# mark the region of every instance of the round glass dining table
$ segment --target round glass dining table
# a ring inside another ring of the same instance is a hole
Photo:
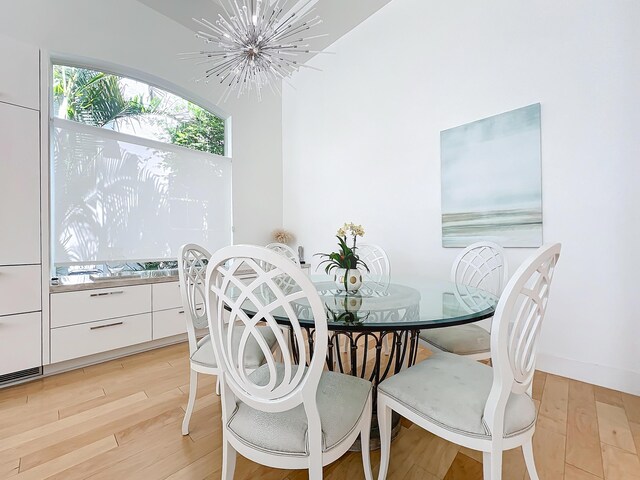
[[[357,292],[345,292],[325,276],[311,276],[312,281],[325,307],[329,332],[328,343],[327,365],[329,369],[360,376],[372,381],[374,388],[389,375],[416,363],[420,330],[448,327],[479,321],[493,316],[498,299],[495,295],[480,289],[464,285],[416,277],[399,277],[381,278],[376,281],[365,281]],[[315,322],[307,302],[303,299],[293,302],[299,324],[305,330],[310,354],[314,351],[315,333]],[[283,325],[289,324],[289,318],[281,307],[271,312],[275,321]],[[241,307],[252,316],[256,310],[252,302],[248,301]],[[263,303],[271,302],[271,293],[268,289],[261,291]],[[299,360],[297,341],[291,337],[294,360]],[[287,287],[285,280],[281,286]]]
[[[489,292],[469,286],[415,276],[394,276],[365,282],[356,293],[348,293],[340,290],[334,281],[325,276],[311,276],[312,281],[325,307],[329,331],[327,357],[327,369],[367,379],[373,383],[374,418],[377,387],[385,378],[415,364],[417,358],[420,330],[448,327],[479,321],[493,316],[498,298]],[[314,351],[315,324],[309,304],[301,304],[295,310],[300,325],[306,332],[309,353]],[[377,422],[373,422],[371,449],[377,448]],[[274,319],[283,325],[289,324],[287,316],[273,311]],[[294,361],[298,361],[297,343],[290,328]],[[393,436],[400,430],[399,417],[394,419]]]
[[[327,363],[329,369],[360,376],[373,382],[374,388],[389,375],[414,364],[417,356],[420,330],[454,326],[475,322],[492,317],[498,300],[496,296],[483,290],[464,285],[412,276],[394,276],[373,281],[365,281],[357,292],[349,293],[339,290],[336,284],[325,276],[311,276],[312,280],[325,306],[329,331],[329,345]],[[313,351],[314,332],[314,322],[309,310],[302,309],[297,313],[300,324],[307,332],[310,350]]]

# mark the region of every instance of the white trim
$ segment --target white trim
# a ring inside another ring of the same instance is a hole
[[[538,353],[536,369],[549,373],[608,388],[628,393],[634,395],[640,395],[640,372],[636,372],[603,365],[587,363],[579,361],[542,353]]]
[[[42,333],[41,337],[42,349],[42,365],[50,365],[50,303],[49,292],[51,271],[50,256],[51,251],[50,228],[51,213],[50,208],[50,173],[49,169],[50,163],[50,130],[49,117],[51,109],[50,76],[51,66],[47,52],[41,49],[40,54],[40,199],[41,209],[40,213],[41,283]]]

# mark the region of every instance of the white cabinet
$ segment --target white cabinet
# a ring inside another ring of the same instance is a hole
[[[0,265],[37,264],[41,262],[40,248],[40,152],[39,129],[39,112],[7,104],[0,103],[0,223],[1,227],[0,242]],[[13,77],[14,75],[0,75],[0,77]]]
[[[174,336],[186,333],[186,314],[181,304],[179,282],[168,282],[116,287],[96,288],[50,293],[50,354],[52,363],[62,362],[133,345]],[[197,308],[204,308],[203,304]]]
[[[5,36],[0,36],[0,57],[2,61],[3,73],[0,77],[0,102],[4,102],[19,105],[38,110],[40,94],[39,87],[40,63],[39,51],[36,47],[19,42]]]
[[[151,312],[151,285],[116,287],[51,294],[51,327],[55,328],[138,314]]]
[[[161,283],[153,284],[153,310],[156,311],[182,307],[182,301],[179,282],[169,282],[165,283]]]
[[[5,315],[30,312],[41,310],[41,273],[39,265],[28,265],[26,266],[16,266],[0,267],[0,315]]]
[[[110,319],[101,321],[69,326],[51,329],[51,359],[52,363],[60,362],[107,351],[147,342],[152,340],[152,322],[151,313]]]
[[[184,309],[180,292],[179,282],[169,282],[153,284],[153,339],[155,340],[186,333],[186,322],[188,313]],[[204,309],[204,305],[199,304],[198,309]]]
[[[42,366],[41,355],[41,312],[6,316],[0,317],[0,376],[10,373]]]
[[[0,35],[0,55],[3,73],[0,77],[0,375],[4,376],[1,381],[11,381],[33,375],[32,368],[42,367],[41,227],[40,102],[40,58],[38,49]]]
[[[179,307],[174,309],[153,312],[153,339],[155,340],[172,336],[186,333],[186,323],[187,315],[183,308]]]

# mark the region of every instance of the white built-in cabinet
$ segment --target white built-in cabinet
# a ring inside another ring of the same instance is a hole
[[[0,381],[7,378],[20,378],[14,373],[41,367],[42,363],[41,220],[40,133],[40,54],[37,48],[1,36],[0,41],[0,55],[3,67],[9,74],[0,76]]]
[[[0,223],[2,230],[0,237],[0,265],[39,264],[41,256],[40,213],[40,165],[39,112],[29,109],[0,102],[0,186]]]
[[[50,344],[51,360],[52,364],[81,358],[123,348],[129,347],[186,333],[186,317],[182,305],[178,281],[170,282],[89,289],[52,293],[50,297],[51,324]]]
[[[0,77],[0,102],[16,105],[34,110],[40,110],[40,73],[39,50],[35,47],[17,41],[5,36],[0,36],[0,57],[2,61],[3,73]]]

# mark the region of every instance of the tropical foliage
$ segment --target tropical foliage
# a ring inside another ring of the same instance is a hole
[[[120,82],[120,78],[112,75],[85,69],[56,66],[54,70],[54,107],[60,116],[89,125],[103,127],[121,121],[130,121],[139,116],[156,113],[161,99],[152,96],[150,100],[145,102],[140,94],[126,99]]]
[[[191,116],[188,120],[180,122],[174,127],[166,127],[170,137],[170,143],[178,145],[182,145],[193,149],[203,151],[220,155],[224,155],[224,132],[225,126],[223,120],[203,109],[191,103],[187,105]]]
[[[194,104],[155,87],[114,75],[82,68],[55,65],[53,72],[53,101],[56,116],[99,127],[104,127],[119,131],[151,133],[140,135],[202,151],[224,156],[225,125],[223,120]]]

